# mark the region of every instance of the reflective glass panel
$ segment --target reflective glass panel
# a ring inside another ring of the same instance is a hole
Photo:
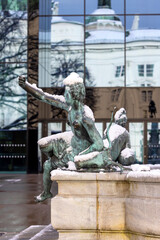
[[[117,14],[124,14],[124,0],[93,0],[86,0],[86,14],[106,14],[110,13],[114,15]]]
[[[4,12],[3,11],[7,12],[4,14],[12,15],[13,13],[14,17],[19,17],[21,13],[21,12],[26,11],[27,11],[27,0],[1,0],[0,3],[0,11]]]
[[[0,171],[26,171],[26,151],[27,151],[26,147],[26,143],[27,131],[25,130],[15,130],[1,129],[0,132]]]
[[[160,20],[160,15],[156,16],[151,15],[149,16],[127,16],[126,20],[127,24],[126,43],[126,85],[129,87],[138,86],[145,87],[156,86],[156,87],[160,86],[160,31],[160,27],[158,23]]]
[[[135,151],[136,159],[138,162],[143,163],[143,154],[144,156],[143,150],[144,142],[143,144],[144,134],[144,124],[142,123],[129,123],[129,131],[131,144],[131,148]]]
[[[125,89],[120,87],[118,88],[107,88],[101,87],[103,88],[93,88],[91,89],[95,90],[94,96],[94,114],[95,118],[104,119],[106,120],[107,118],[110,119],[115,106],[118,110],[119,109],[124,106],[125,93]]]
[[[140,87],[142,88],[127,88],[126,91],[126,97],[127,101],[126,102],[126,106],[127,114],[128,118],[158,118],[160,117],[160,113],[159,108],[160,108],[159,97],[160,88],[156,88],[150,87],[144,88]]]
[[[104,15],[102,16],[97,16],[93,19],[92,17],[86,17],[86,33],[85,37],[86,49],[86,68],[89,76],[92,82],[88,82],[89,86],[102,87],[115,87],[119,86],[123,87],[125,84],[125,75],[124,52],[124,34],[123,19],[122,17],[117,20],[111,18],[111,16]]]
[[[56,15],[66,15],[83,14],[84,12],[84,0],[76,0],[76,4],[74,0],[55,0],[57,1],[51,0],[39,0],[39,9],[40,15],[51,15],[49,14]]]
[[[0,17],[0,62],[21,62],[19,61],[26,62],[27,60],[27,19],[18,19],[2,17],[1,19]]]
[[[23,64],[17,64],[0,64],[0,91],[1,95],[0,100],[0,128],[5,129],[26,129],[26,124],[27,124],[26,120],[27,116],[27,95],[25,91],[18,85],[18,81],[17,79],[19,75],[23,75],[26,76],[27,74],[27,66]]]
[[[103,134],[103,123],[101,122],[95,122],[95,125],[97,129],[101,136],[102,138]]]
[[[62,21],[56,19],[60,17],[54,17],[50,18],[40,17],[40,24],[41,22],[39,37],[40,35],[39,50],[39,87],[62,87],[64,78],[65,78],[72,72],[77,72],[83,79],[84,75],[84,31],[83,18],[79,17],[75,18],[69,17],[65,17]],[[43,21],[47,21],[47,27],[50,23],[50,27],[47,32],[44,23],[43,25]]]
[[[137,13],[142,14],[147,14],[160,13],[160,5],[159,0],[133,0],[135,1],[131,0],[126,0],[126,13],[129,14],[136,14],[134,13],[139,14]]]
[[[48,136],[50,136],[50,135],[62,132],[62,123],[58,122],[60,123],[57,122],[55,123],[48,123]]]
[[[0,171],[26,171],[26,139],[27,135],[26,131],[27,125],[27,94],[23,89],[19,87],[17,79],[20,74],[26,76],[27,70],[27,66],[23,64],[0,64]]]
[[[148,163],[151,164],[159,164],[160,162],[160,136],[159,138],[160,132],[160,123],[154,122],[150,123],[148,123],[147,126],[147,136],[148,152]]]
[[[39,147],[38,148],[38,155],[39,167],[39,171],[42,171],[42,153]],[[40,121],[38,124],[38,140],[42,138],[42,124]]]
[[[71,131],[71,129],[70,124],[69,126],[66,122],[66,131]]]

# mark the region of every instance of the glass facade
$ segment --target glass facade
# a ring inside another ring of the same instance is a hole
[[[84,80],[86,88],[86,104],[90,106],[94,113],[97,127],[102,135],[105,124],[110,121],[111,114],[115,105],[118,109],[123,107],[127,110],[128,128],[131,134],[131,140],[138,162],[153,162],[153,156],[155,152],[159,156],[158,150],[151,151],[153,133],[159,131],[160,111],[159,93],[160,89],[160,9],[159,0],[150,1],[146,0],[79,0],[75,1],[71,0],[35,0],[20,0],[1,0],[0,5],[0,26],[1,30],[0,37],[0,89],[1,93],[0,104],[0,131],[26,131],[27,122],[29,131],[35,129],[35,139],[38,129],[38,122],[41,123],[41,132],[40,136],[45,137],[48,133],[70,130],[70,126],[67,125],[66,113],[34,100],[29,95],[27,103],[27,95],[18,87],[17,78],[20,74],[26,76],[31,83],[35,83],[45,91],[56,94],[64,94],[63,79],[73,71],[78,73]],[[28,134],[28,142],[32,140],[32,134]],[[27,104],[28,106],[28,122],[27,120]],[[156,145],[159,150],[158,139]],[[1,144],[13,144],[9,143],[1,142]],[[135,136],[138,130],[140,135]],[[9,161],[8,166],[11,166]]]
[[[44,16],[40,18],[40,27],[39,35],[40,39],[39,46],[39,86],[52,88],[63,87],[63,80],[71,71],[77,71],[84,79],[87,90],[89,87],[90,98],[94,99],[94,102],[86,101],[93,111],[97,122],[96,125],[102,135],[107,120],[108,122],[115,105],[118,109],[123,106],[127,111],[128,121],[128,128],[131,134],[131,141],[136,153],[137,162],[146,162],[147,156],[144,149],[148,149],[146,134],[148,128],[147,121],[149,121],[160,118],[159,106],[160,74],[160,60],[159,56],[160,44],[160,29],[159,25],[160,11],[158,1],[156,0],[154,2],[141,0],[140,1],[122,0],[118,1],[114,0],[83,0],[79,1],[74,4],[74,1],[48,1],[50,9],[42,6],[43,1],[40,1],[40,14]],[[47,31],[41,29],[43,22],[48,24]],[[43,34],[43,42],[40,41]]]
[[[27,11],[27,0],[14,0],[12,1],[8,0],[2,1],[0,3],[0,72],[0,139],[0,171],[26,171],[26,140],[27,118],[27,96],[25,92],[19,87],[17,79],[19,75],[23,75],[27,78],[27,20],[28,16]]]

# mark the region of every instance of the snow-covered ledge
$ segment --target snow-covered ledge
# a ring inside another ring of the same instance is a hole
[[[102,240],[107,239],[112,240],[145,240],[160,239],[160,169],[151,169],[159,167],[149,165],[144,167],[136,165],[132,167],[134,171],[121,174],[117,172],[115,173],[82,173],[67,171],[62,171],[56,170],[51,173],[51,179],[58,181],[58,195],[51,200],[51,221],[54,228],[58,230],[60,240]]]

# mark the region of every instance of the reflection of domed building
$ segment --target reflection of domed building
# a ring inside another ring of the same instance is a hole
[[[156,29],[148,29],[142,30],[138,28],[139,22],[139,17],[135,16],[131,30],[126,33],[127,37],[125,39],[123,24],[119,18],[111,8],[110,1],[99,1],[97,9],[90,16],[86,17],[85,27],[86,59],[86,66],[90,72],[94,81],[96,87],[126,86],[130,87],[145,86],[160,86],[160,56],[159,52],[160,46],[160,30]],[[63,46],[62,45],[69,46],[69,50],[79,52],[84,50],[84,26],[82,22],[72,21],[69,19],[65,19],[56,15],[49,19],[51,22],[51,34],[50,36],[49,49],[52,45],[52,56],[55,55],[55,45]],[[125,69],[125,59],[126,61],[126,82],[124,81]],[[56,10],[52,8],[52,11],[58,11],[58,5],[56,5]],[[126,60],[124,54],[124,47],[126,47]],[[59,47],[59,51],[64,50]],[[46,86],[43,82],[42,86]],[[52,70],[54,67],[52,63]]]
[[[138,123],[129,124],[131,134],[134,140],[133,143],[137,148],[138,156],[143,156],[143,149],[138,146],[143,145],[144,133],[144,129],[143,120],[149,118],[148,106],[151,100],[155,101],[157,110],[156,117],[160,117],[159,89],[160,85],[160,29],[139,29],[139,16],[134,16],[133,23],[131,29],[125,32],[123,24],[123,19],[116,15],[115,11],[111,8],[111,0],[99,0],[97,9],[91,14],[86,17],[84,25],[82,16],[79,22],[71,17],[62,17],[58,16],[58,4],[56,4],[56,9],[52,7],[52,17],[48,18],[51,24],[49,35],[49,40],[46,44],[46,38],[40,43],[39,60],[39,86],[43,87],[62,86],[62,81],[70,70],[80,73],[83,78],[84,63],[91,81],[85,85],[96,87],[97,95],[99,96],[96,107],[95,117],[101,121],[109,119],[114,106],[121,107],[125,107],[127,111],[127,115],[129,119],[140,119]],[[80,66],[79,68],[74,66]]]

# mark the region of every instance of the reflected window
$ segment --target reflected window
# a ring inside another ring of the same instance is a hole
[[[154,65],[152,64],[147,64],[146,67],[146,76],[149,77],[153,77],[153,73]]]
[[[138,73],[139,77],[153,77],[154,64],[148,64],[144,65],[140,64],[142,65],[138,65]]]
[[[143,102],[150,102],[152,99],[152,91],[142,91],[141,94],[141,98]]]
[[[124,64],[123,66],[117,66],[116,69],[115,77],[120,77],[124,76],[125,68]]]
[[[116,89],[112,90],[111,95],[111,101],[113,102],[117,102],[118,100],[122,89],[118,88],[120,89]]]
[[[144,124],[142,123],[129,123],[129,130],[130,136],[131,146],[135,152],[137,162],[143,163],[143,153],[144,155],[143,151],[143,149],[144,143],[143,145],[144,135]]]
[[[138,73],[140,77],[143,77],[144,75],[144,65],[138,65]]]

